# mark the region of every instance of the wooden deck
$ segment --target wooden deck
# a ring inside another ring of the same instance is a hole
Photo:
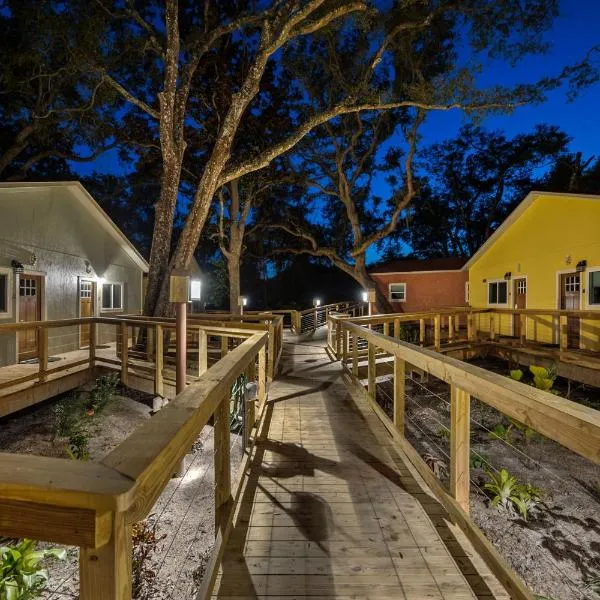
[[[325,349],[325,332],[318,332],[311,338],[286,337],[281,375],[270,388],[266,415],[244,488],[213,596],[222,600],[253,598],[357,598],[406,600],[452,600],[509,598],[461,533],[447,518],[447,514],[392,440],[382,423],[359,394],[353,391],[338,362],[333,362]]]

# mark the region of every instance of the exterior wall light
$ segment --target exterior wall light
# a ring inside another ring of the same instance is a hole
[[[321,304],[321,300],[317,298],[316,297],[313,301],[314,308],[315,307],[319,307]]]
[[[189,298],[190,301],[197,301],[201,300],[201,280],[197,279],[190,279]]]
[[[586,269],[587,265],[587,260],[583,259],[584,260],[580,260],[576,265],[576,271],[578,272],[582,272]]]

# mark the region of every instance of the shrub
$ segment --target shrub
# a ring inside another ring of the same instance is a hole
[[[87,461],[89,458],[89,434],[86,428],[79,424],[76,429],[72,431],[71,435],[69,436],[67,450],[68,455],[74,460]]]
[[[536,388],[546,391],[550,391],[556,379],[556,366],[554,365],[548,368],[531,365],[529,369],[533,376],[533,381]]]
[[[518,369],[514,370],[509,371],[510,376],[513,380],[520,381],[522,380],[524,374],[522,370]]]
[[[0,600],[29,600],[40,597],[48,579],[48,573],[42,564],[45,559],[52,557],[62,560],[66,559],[66,550],[57,548],[42,550],[37,550],[37,541],[25,539],[14,545],[0,547]]]
[[[486,471],[489,478],[488,482],[484,484],[484,489],[490,492],[492,505],[505,510],[512,514],[520,514],[523,518],[526,521],[531,510],[538,508],[541,503],[541,490],[528,484],[521,484],[515,476],[510,475],[506,469],[501,469],[498,474],[494,473],[489,470]]]
[[[115,374],[103,376],[97,378],[95,386],[90,394],[90,404],[87,411],[91,408],[94,414],[100,412],[105,409],[108,404],[113,400],[119,383],[119,377]]]

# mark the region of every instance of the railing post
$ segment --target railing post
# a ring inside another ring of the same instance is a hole
[[[214,468],[215,502],[215,536],[223,529],[227,520],[227,514],[231,507],[231,485],[230,462],[230,398],[227,396],[222,399],[217,408],[214,415]]]
[[[342,339],[342,361],[345,365],[348,359],[348,344],[349,340],[348,338],[349,334],[347,330],[345,330],[342,325],[341,331]]]
[[[276,358],[275,341],[275,328],[272,323],[269,325],[268,336],[268,376],[270,381],[274,380],[275,374],[275,362]]]
[[[385,321],[383,325],[383,333],[385,336],[389,336],[389,322]]]
[[[520,322],[520,344],[521,346],[525,345],[527,337],[527,317],[525,313],[521,313],[519,316]]]
[[[95,549],[81,548],[79,558],[80,588],[79,600],[130,600],[132,596],[132,535],[131,526],[126,524],[126,512],[112,514],[112,534],[109,542],[103,546]]]
[[[495,314],[493,313],[489,313],[489,321],[490,337],[490,341],[494,341],[495,339]]]
[[[467,338],[469,342],[474,341],[474,316],[472,312],[467,313]]]
[[[95,366],[96,352],[96,330],[97,330],[95,322],[91,322],[90,325],[89,355],[89,366],[90,374],[93,375],[93,370]]]
[[[341,322],[339,318],[336,321],[335,335],[336,347],[336,359],[340,360],[342,353],[342,338],[341,334],[342,334]]]
[[[454,318],[452,315],[448,315],[448,338],[449,342],[452,342],[454,338]]]
[[[460,337],[460,315],[458,314],[454,316],[455,321],[454,326],[454,332],[457,337]]]
[[[562,315],[562,313],[559,317],[559,336],[560,352],[565,352],[568,348],[568,319],[567,315]]]
[[[155,350],[154,348],[155,358],[154,393],[158,396],[164,396],[163,372],[164,358],[163,344],[164,342],[162,325],[156,324],[155,329],[154,338]]]
[[[258,355],[258,397],[261,410],[266,400],[266,351],[264,346],[260,348]]]
[[[46,374],[48,367],[48,329],[45,327],[38,327],[39,358],[39,382],[45,382],[47,378]]]
[[[470,476],[470,395],[453,384],[451,390],[451,421],[450,444],[451,455],[450,476],[450,491],[467,515],[469,512]]]
[[[208,338],[207,334],[205,330],[199,327],[198,332],[198,377],[205,373],[208,369]]]
[[[425,335],[426,331],[425,326],[425,320],[426,319],[423,318],[419,319],[420,330],[419,335],[420,344],[423,345],[425,344]]]
[[[394,395],[393,418],[394,425],[399,432],[404,435],[405,400],[405,360],[396,355],[394,357]]]
[[[368,343],[368,395],[374,400],[376,400],[376,347],[374,343],[369,340]]]
[[[400,319],[395,319],[394,322],[394,336],[395,338],[400,339]]]
[[[352,372],[353,376],[358,377],[358,340],[359,338],[357,334],[353,333],[352,336]]]
[[[225,357],[228,352],[229,348],[229,341],[227,336],[222,335],[221,338],[221,358]]]
[[[128,381],[128,326],[126,322],[122,321],[120,325],[121,339],[121,382],[123,385],[127,385]]]
[[[434,347],[436,351],[440,351],[441,335],[441,317],[439,314],[434,317]]]

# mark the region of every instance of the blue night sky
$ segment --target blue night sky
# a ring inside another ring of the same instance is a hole
[[[545,55],[528,57],[513,68],[502,62],[484,62],[484,70],[480,79],[482,86],[497,83],[508,85],[520,82],[531,82],[543,77],[558,74],[565,65],[578,63],[592,46],[600,44],[600,0],[561,0],[561,14],[545,38],[552,46]],[[481,124],[488,129],[503,129],[509,136],[532,130],[536,124],[545,123],[557,125],[572,138],[570,147],[572,151],[581,151],[585,157],[598,154],[600,150],[598,139],[600,132],[600,83],[585,90],[572,102],[567,101],[565,88],[549,94],[546,102],[540,105],[520,107],[509,115],[488,117]],[[455,112],[431,114],[422,129],[421,147],[452,137],[467,120],[463,113]],[[119,162],[115,151],[109,151],[92,163],[73,163],[72,169],[81,175],[88,175],[95,171],[125,173],[131,171],[131,166]],[[375,191],[383,194],[386,186],[382,181]],[[368,253],[371,261],[377,258],[377,252],[373,251]]]

